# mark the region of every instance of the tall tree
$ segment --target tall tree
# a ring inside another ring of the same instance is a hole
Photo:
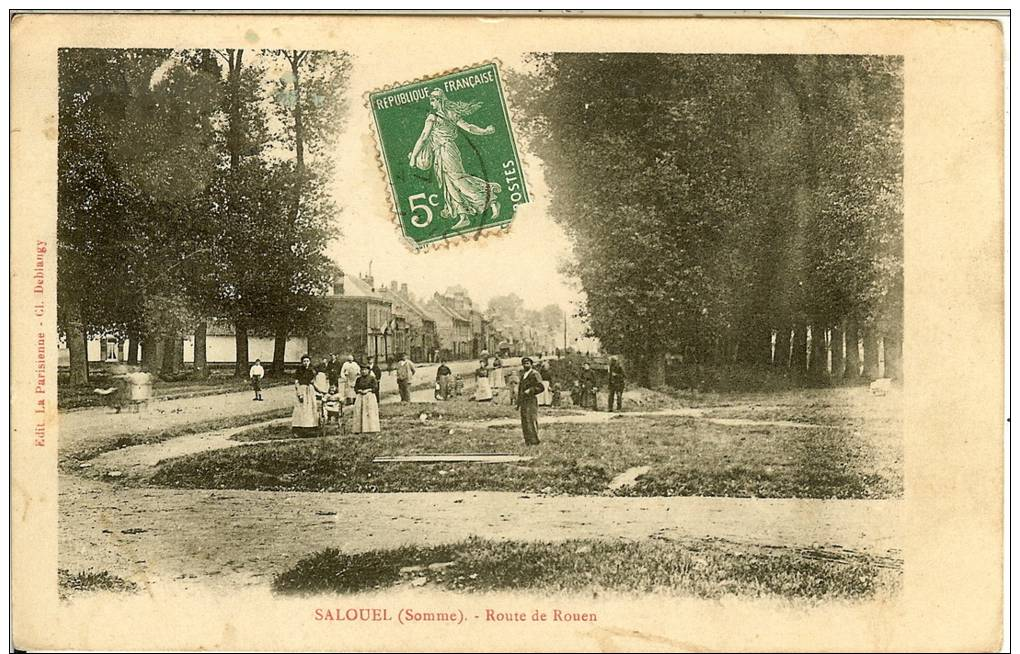
[[[346,54],[332,51],[278,50],[273,53],[286,63],[286,71],[276,82],[273,96],[277,116],[284,126],[280,141],[293,152],[290,206],[277,248],[282,279],[290,281],[290,287],[280,289],[281,309],[274,322],[274,351],[272,371],[282,372],[285,364],[286,346],[289,336],[294,329],[310,326],[310,317],[323,311],[316,297],[330,282],[329,266],[316,268],[320,274],[313,274],[314,259],[321,258],[321,250],[331,237],[338,234],[334,219],[337,208],[323,195],[323,184],[333,164],[329,147],[342,124],[345,107],[342,97],[349,72],[349,59]],[[306,147],[315,159],[314,171],[306,163]],[[318,248],[304,239],[318,243],[320,234],[329,236]]]
[[[90,334],[109,333],[132,337],[134,343],[148,332],[160,331],[162,326],[152,322],[160,313],[149,309],[164,301],[176,306],[191,301],[179,277],[179,263],[195,251],[179,223],[215,169],[210,147],[213,131],[210,116],[216,103],[215,86],[180,63],[173,52],[166,50],[91,50],[69,49],[60,51],[60,131],[58,143],[58,320],[72,350],[72,384],[88,381],[84,350],[76,345]]]
[[[901,147],[902,85],[899,59],[880,57],[821,57],[556,53],[535,55],[531,74],[507,82],[531,146],[543,160],[553,194],[549,208],[574,242],[576,264],[568,270],[579,279],[588,299],[582,312],[605,346],[632,357],[646,382],[655,386],[663,381],[663,354],[668,351],[694,352],[697,360],[765,365],[771,356],[773,332],[795,335],[790,368],[804,371],[807,326],[817,336],[846,318],[875,324],[891,334],[895,352],[901,289]]]

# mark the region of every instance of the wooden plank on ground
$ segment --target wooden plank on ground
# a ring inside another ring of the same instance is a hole
[[[438,454],[421,454],[386,456],[380,456],[373,459],[373,463],[387,463],[408,462],[431,463],[448,462],[452,463],[463,462],[498,463],[503,463],[527,461],[533,457],[502,453],[464,453],[446,454],[440,453]]]

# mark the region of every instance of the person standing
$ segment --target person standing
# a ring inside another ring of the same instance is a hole
[[[480,364],[475,373],[476,377],[476,384],[475,401],[481,402],[492,401],[493,395],[489,375],[489,370],[485,359],[481,359]]]
[[[374,392],[377,401],[380,400],[380,388],[382,373],[381,369],[378,365],[375,357],[369,357],[366,358],[375,382],[374,388]]]
[[[580,395],[578,404],[583,408],[591,408],[597,411],[597,383],[595,374],[588,362],[584,362],[579,377],[579,383]]]
[[[411,402],[411,386],[416,370],[414,365],[407,357],[405,353],[400,353],[397,368],[397,380],[401,402]]]
[[[440,364],[437,369],[436,382],[438,387],[437,392],[437,399],[443,401],[449,399],[451,387],[452,372],[450,368],[446,365],[445,358],[440,358]]]
[[[344,390],[345,405],[353,405],[356,397],[354,386],[360,374],[360,367],[354,360],[353,355],[348,355],[346,360],[341,367],[341,374]]]
[[[517,403],[520,411],[522,430],[526,445],[538,445],[540,441],[538,435],[538,401],[537,396],[543,392],[544,388],[540,374],[532,366],[532,359],[525,356],[522,360],[522,371],[518,392]]]
[[[327,425],[333,422],[340,426],[342,417],[342,397],[336,384],[332,384],[329,389],[328,393],[324,395],[323,400]]]
[[[354,405],[352,427],[352,432],[356,434],[365,433],[377,433],[381,430],[380,423],[378,402],[375,392],[375,383],[370,367],[366,364],[360,368],[360,374],[355,383],[356,400]]]
[[[542,362],[534,368],[538,371],[541,377],[543,386],[543,391],[538,397],[538,402],[539,406],[552,406],[553,402],[552,381],[552,375],[549,362],[547,360]]]
[[[491,385],[493,389],[501,389],[506,386],[505,381],[502,361],[501,360],[498,354],[496,354],[492,362]]]
[[[332,353],[328,362],[326,372],[327,372],[328,380],[330,386],[339,388],[339,382],[341,374],[341,367],[342,365],[338,358],[336,353]]]
[[[249,375],[254,393],[253,401],[263,401],[261,393],[261,385],[265,372],[260,360],[261,359],[256,359],[254,365],[252,365],[249,371]]]
[[[609,389],[609,398],[607,411],[613,411],[614,396],[615,397],[617,406],[617,411],[622,411],[622,397],[626,381],[624,370],[616,356],[610,356],[608,385]]]
[[[518,397],[517,399],[519,384],[519,376],[517,371],[512,368],[507,376],[507,382],[509,393],[509,401],[512,406],[517,406]]]
[[[292,432],[298,436],[304,436],[316,432],[318,425],[318,416],[314,383],[316,372],[312,366],[310,356],[304,355],[301,359],[301,363],[295,374],[295,380],[294,384],[296,395],[296,402],[292,417]]]

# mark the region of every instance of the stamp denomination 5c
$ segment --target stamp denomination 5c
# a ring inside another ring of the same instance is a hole
[[[529,201],[517,147],[513,136],[497,64],[486,64],[373,92],[369,96],[379,147],[393,198],[394,211],[406,239],[417,248],[455,237],[510,225],[518,206]]]

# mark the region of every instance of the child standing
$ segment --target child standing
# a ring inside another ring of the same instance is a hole
[[[330,386],[328,393],[323,398],[326,417],[326,424],[330,424],[330,422],[334,422],[339,426],[341,418],[343,396],[339,392],[338,385],[335,384]]]
[[[254,394],[253,401],[263,401],[261,393],[261,383],[265,373],[262,365],[260,359],[256,359],[255,363],[250,369],[249,374]]]

